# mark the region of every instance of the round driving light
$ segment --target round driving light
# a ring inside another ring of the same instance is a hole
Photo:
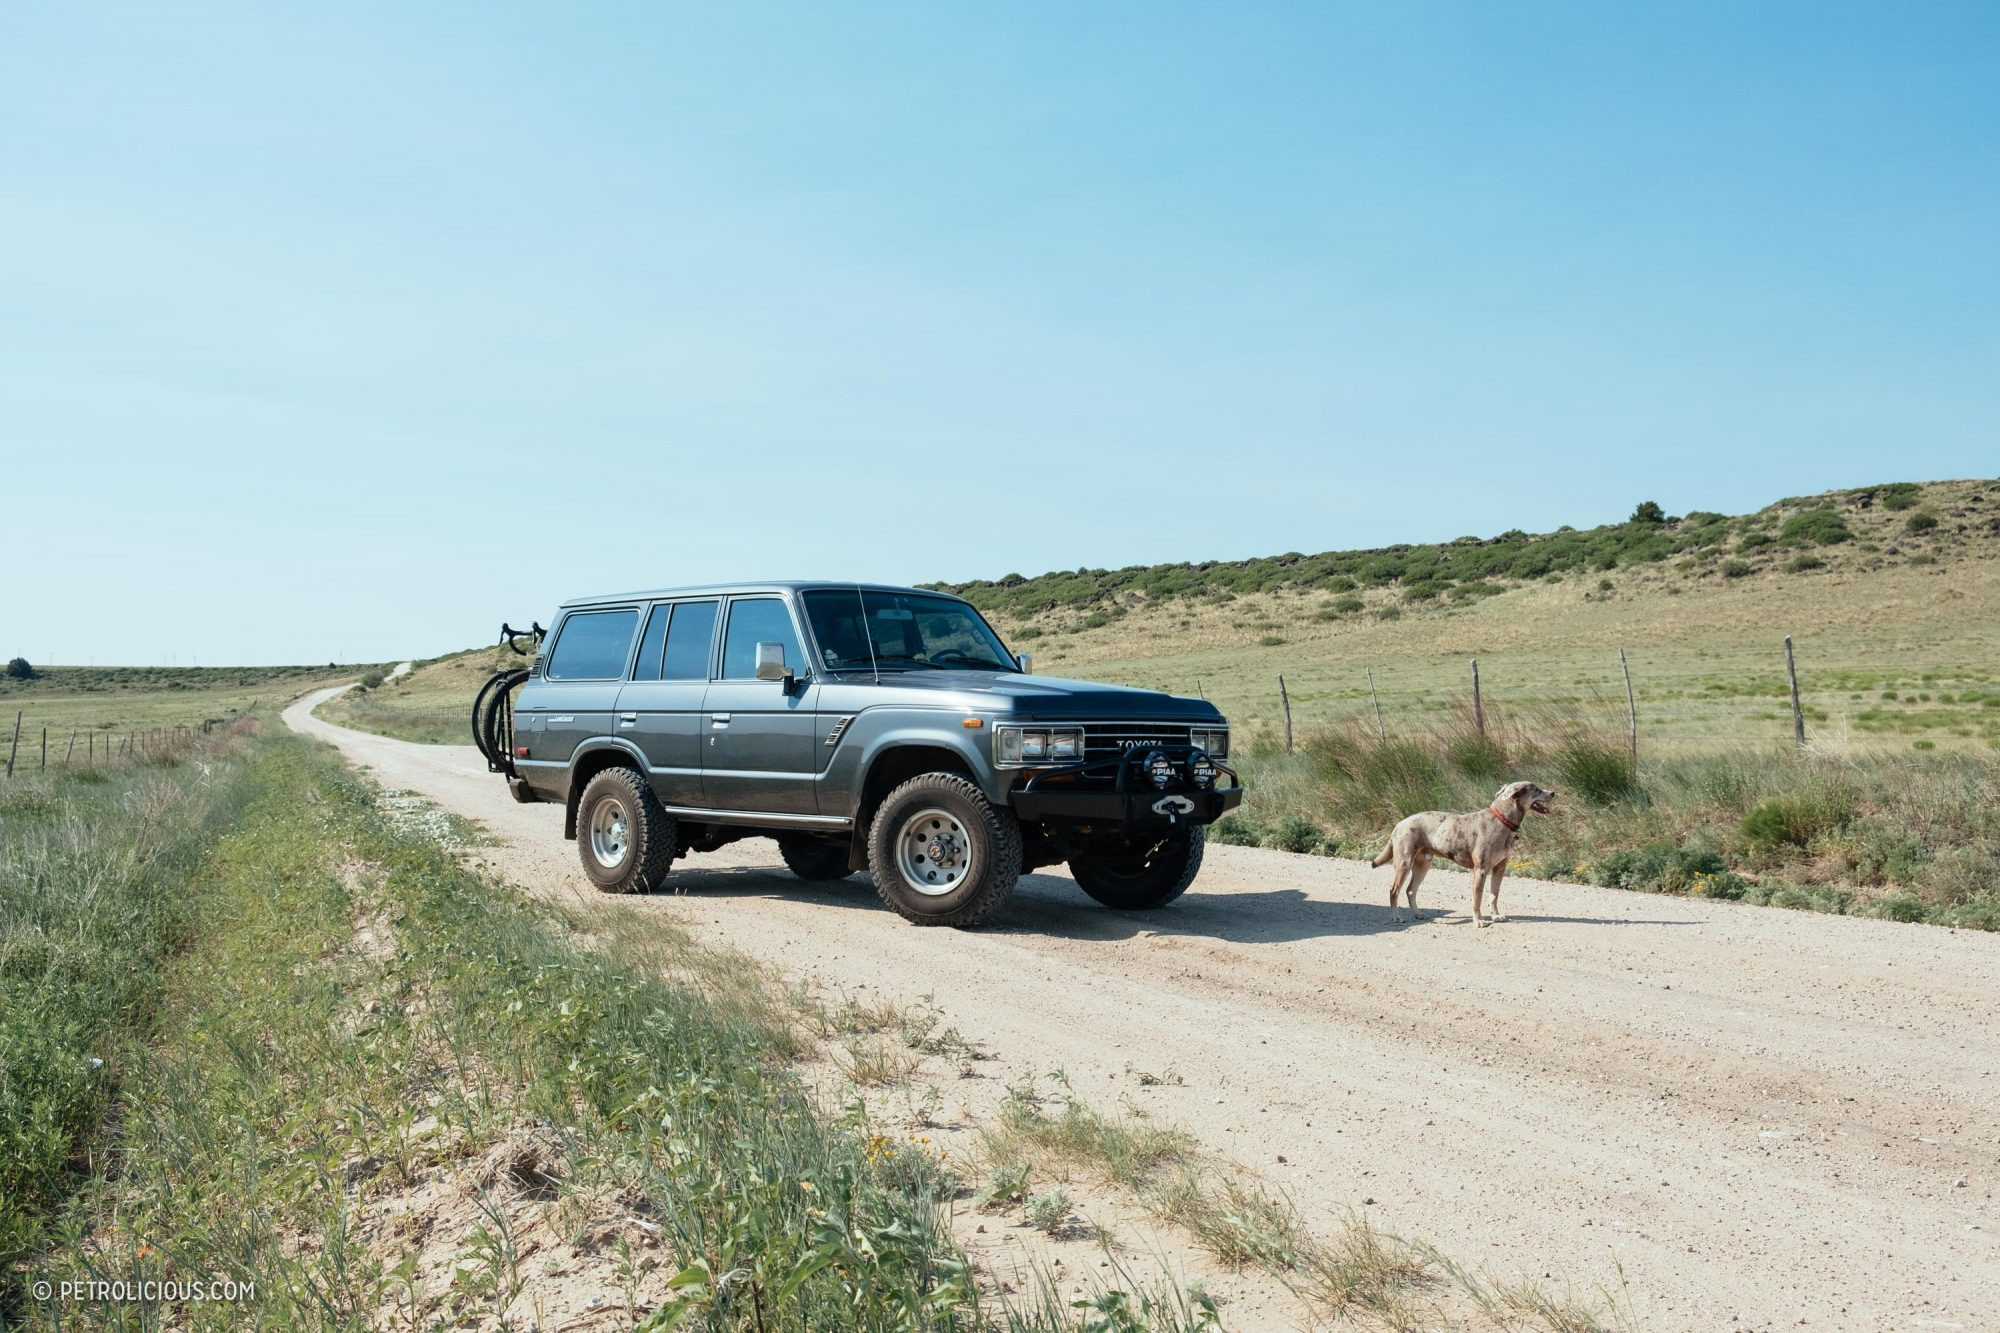
[[[1216,777],[1216,768],[1206,751],[1197,749],[1192,752],[1188,765],[1190,776],[1197,786],[1205,788],[1211,785]]]
[[[1175,771],[1171,760],[1163,751],[1154,751],[1147,757],[1145,768],[1155,788],[1164,789],[1174,781]]]

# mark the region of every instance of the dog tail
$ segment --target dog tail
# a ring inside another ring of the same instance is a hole
[[[1370,863],[1374,867],[1380,867],[1390,862],[1393,858],[1393,843],[1385,846],[1381,853]]]

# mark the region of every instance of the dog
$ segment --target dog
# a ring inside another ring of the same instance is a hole
[[[1503,787],[1487,810],[1473,813],[1426,812],[1410,815],[1395,826],[1387,846],[1371,864],[1376,867],[1395,862],[1390,895],[1391,920],[1403,920],[1398,897],[1406,890],[1412,917],[1417,916],[1416,894],[1434,857],[1443,857],[1474,871],[1472,913],[1479,928],[1490,923],[1481,913],[1482,894],[1490,885],[1493,921],[1501,920],[1499,890],[1514,843],[1527,811],[1552,814],[1549,803],[1559,795],[1555,790],[1522,780]]]

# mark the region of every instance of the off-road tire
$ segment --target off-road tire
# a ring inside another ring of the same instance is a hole
[[[1091,862],[1086,859],[1072,860],[1070,866],[1073,877],[1085,893],[1103,905],[1118,910],[1146,910],[1160,908],[1179,898],[1194,880],[1200,868],[1205,850],[1205,829],[1202,825],[1179,824],[1168,830],[1161,844],[1140,867]]]
[[[953,773],[926,773],[913,778],[894,789],[877,808],[870,828],[868,844],[871,877],[881,901],[907,920],[918,925],[968,928],[983,922],[1011,894],[1021,872],[1022,852],[1020,829],[1011,809],[995,806],[973,781]],[[900,869],[899,842],[912,820],[927,811],[940,811],[964,833],[967,857],[963,880],[943,893],[930,886],[920,890]]]
[[[613,767],[601,771],[589,781],[578,804],[577,840],[584,873],[601,891],[617,893],[645,892],[662,886],[674,859],[678,835],[675,818],[664,810],[646,780],[631,768]],[[601,807],[614,802],[622,820],[623,856],[609,863],[601,857],[598,818]]]
[[[800,879],[815,882],[827,882],[845,879],[853,873],[846,844],[808,836],[790,836],[777,839],[779,850],[788,869]]]

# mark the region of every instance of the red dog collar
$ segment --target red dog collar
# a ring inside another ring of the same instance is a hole
[[[1518,832],[1520,827],[1519,823],[1511,819],[1498,808],[1497,804],[1489,807],[1489,812],[1512,832]]]

